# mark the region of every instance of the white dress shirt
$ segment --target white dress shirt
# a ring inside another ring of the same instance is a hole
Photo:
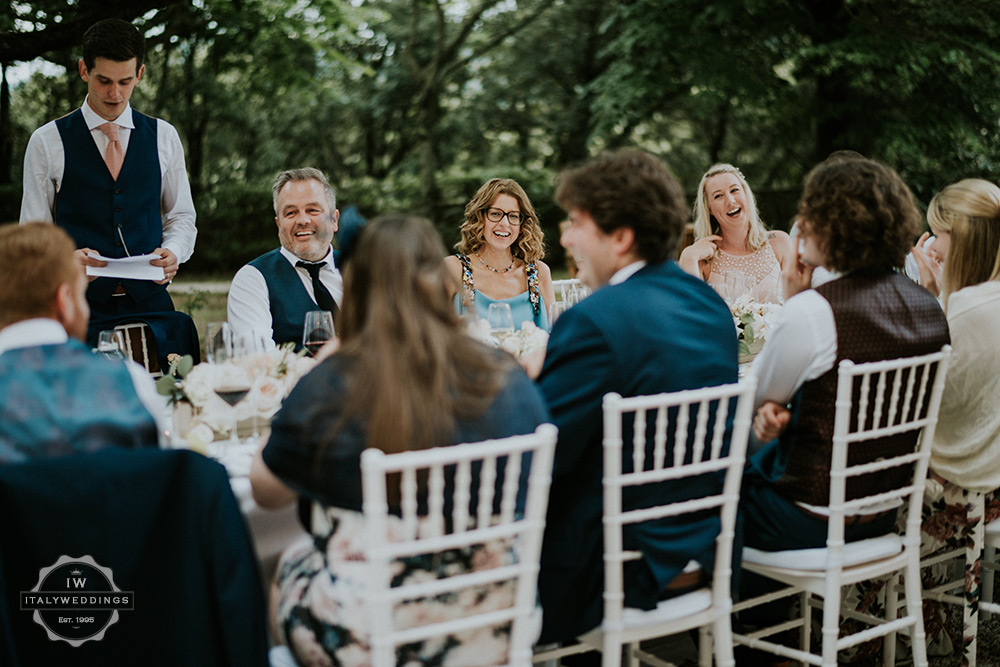
[[[183,147],[176,129],[165,121],[157,119],[157,145],[161,174],[161,189],[160,206],[163,228],[161,247],[171,250],[180,263],[187,261],[193,252],[197,232],[195,224],[196,215],[185,166]],[[55,121],[50,121],[33,132],[29,140],[25,154],[23,177],[23,195],[20,216],[20,223],[35,221],[54,222],[55,196],[62,186],[65,162],[65,150]],[[99,116],[85,100],[81,108],[86,123],[101,155],[105,153],[109,139],[99,128],[106,120]],[[131,106],[127,104],[121,115],[112,122],[118,125],[123,155],[127,154],[130,136],[134,125]]]
[[[234,332],[243,335],[250,334],[264,339],[269,348],[274,346],[269,294],[266,281],[262,273],[254,266],[247,264],[238,271],[231,282],[227,304],[228,321]],[[338,306],[343,302],[343,282],[341,274],[334,262],[332,247],[323,260],[324,264],[320,271],[320,281],[328,289]],[[282,246],[279,252],[295,269],[310,298],[315,299],[311,277],[306,269],[294,266],[301,259]]]
[[[35,318],[14,323],[0,330],[0,354],[12,349],[61,344],[65,344],[68,340],[67,332],[59,322],[48,318]],[[155,421],[158,434],[159,445],[163,447],[165,434],[170,427],[167,422],[165,411],[165,399],[157,393],[154,382],[148,372],[140,365],[132,361],[124,361],[125,365],[130,375],[138,397]]]

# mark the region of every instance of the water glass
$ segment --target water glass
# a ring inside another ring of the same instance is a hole
[[[303,345],[313,357],[329,341],[334,337],[334,327],[332,315],[329,311],[316,310],[307,312],[305,316],[303,334]]]
[[[549,319],[549,326],[552,327],[560,315],[570,308],[572,304],[567,301],[555,301],[550,308]]]
[[[118,330],[106,330],[99,333],[97,352],[108,359],[118,360],[122,360],[126,359],[124,338],[122,332]]]
[[[513,334],[515,328],[511,309],[509,304],[505,303],[493,303],[489,305],[488,314],[488,320],[492,333],[497,334]]]
[[[206,324],[205,347],[205,352],[206,360],[210,363],[222,363],[232,358],[233,346],[232,330],[227,322],[210,322]]]

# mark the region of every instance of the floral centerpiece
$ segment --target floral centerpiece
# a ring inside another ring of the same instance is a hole
[[[265,424],[272,418],[299,379],[314,367],[315,360],[305,356],[305,351],[295,353],[293,344],[285,344],[271,351],[249,355],[219,363],[203,363],[195,365],[190,355],[181,356],[174,354],[168,356],[168,372],[156,382],[158,392],[168,397],[168,404],[174,407],[174,429],[176,436],[195,446],[204,446],[213,440],[227,436],[232,429],[232,407],[215,394],[214,387],[226,384],[234,384],[234,378],[249,380],[250,392],[236,407],[238,420],[244,421],[256,419]]]
[[[471,336],[489,345],[505,350],[518,359],[538,350],[544,350],[547,344],[549,335],[545,330],[540,328],[530,321],[523,322],[520,330],[508,334],[498,335],[491,331],[489,323],[485,318],[471,319],[466,328],[466,332]]]
[[[740,296],[729,305],[738,336],[738,362],[743,363],[749,361],[760,351],[770,331],[773,327],[777,316],[781,308],[781,304],[755,301],[751,294],[747,293]]]

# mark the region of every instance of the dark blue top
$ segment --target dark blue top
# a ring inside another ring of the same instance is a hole
[[[338,354],[322,363],[299,381],[272,422],[271,434],[263,453],[264,462],[280,478],[302,496],[325,505],[358,511],[362,509],[360,457],[366,446],[364,425],[354,421],[348,423],[338,434],[336,439],[319,455],[326,436],[338,424],[341,414],[341,397],[349,390],[344,375],[346,361]],[[442,446],[531,433],[541,424],[550,421],[539,391],[518,366],[509,371],[501,390],[483,415],[475,419],[457,421],[455,432]],[[483,354],[501,354],[496,351],[483,346]]]

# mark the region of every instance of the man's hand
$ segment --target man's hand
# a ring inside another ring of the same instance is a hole
[[[164,279],[159,281],[154,281],[160,284],[167,284],[176,276],[179,264],[177,258],[173,252],[164,248],[160,247],[155,249],[152,253],[160,256],[161,259],[151,260],[150,265],[163,267],[164,271]]]
[[[769,442],[782,434],[787,427],[791,416],[790,411],[784,406],[772,401],[768,401],[759,407],[753,422],[753,429],[755,437],[762,443]]]
[[[782,293],[785,300],[801,292],[811,288],[813,271],[814,267],[803,263],[800,258],[797,247],[795,247],[794,252],[782,268],[781,274],[782,284]]]
[[[107,262],[87,256],[92,252],[97,253],[91,249],[87,248],[81,248],[75,251],[75,256],[84,268],[85,272],[87,266],[102,267],[107,266]],[[87,276],[88,281],[92,281],[96,279],[97,276]]]

